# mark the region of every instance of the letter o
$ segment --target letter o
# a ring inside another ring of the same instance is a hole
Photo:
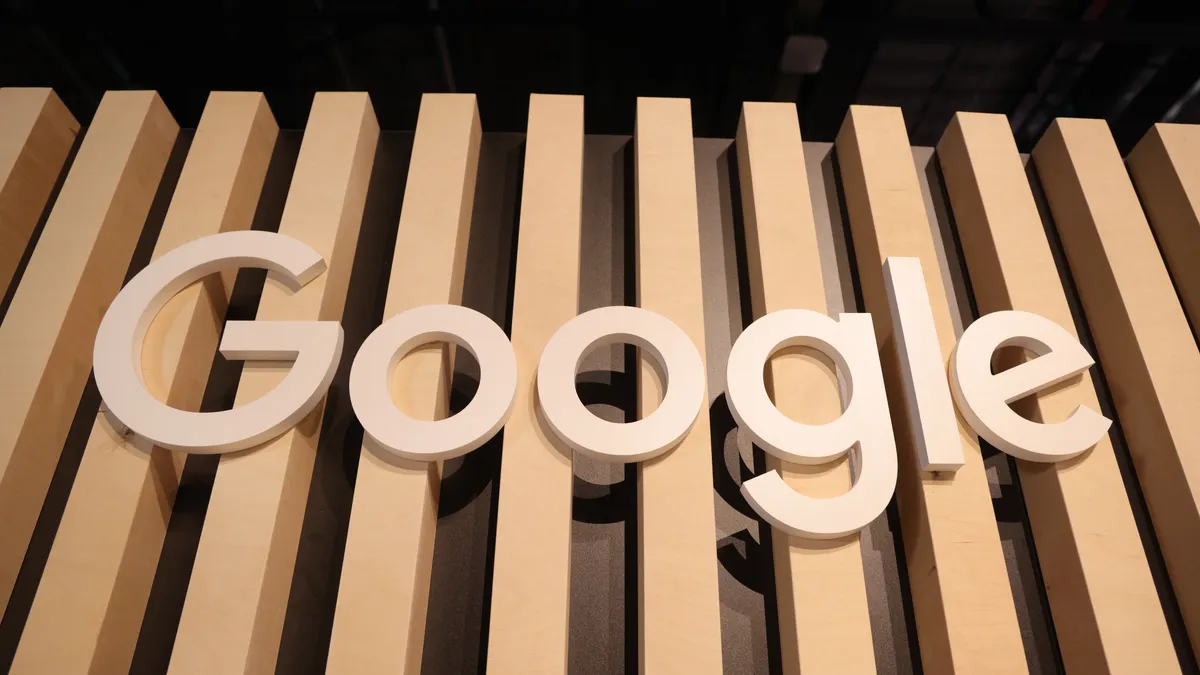
[[[517,389],[517,363],[512,347],[505,334],[493,321],[479,312],[458,305],[428,305],[405,311],[383,323],[365,340],[352,365],[349,386],[352,405],[367,435],[383,449],[403,458],[419,461],[437,461],[464,455],[485,443],[506,423],[512,411]],[[478,360],[481,375],[479,387],[470,403],[461,411],[448,418],[432,421],[413,419],[396,408],[390,394],[391,374],[401,358],[416,347],[433,342],[452,342],[468,350]]]
[[[642,308],[622,306],[611,306],[588,311],[567,322],[548,340],[539,363],[537,378],[538,403],[544,418],[554,435],[571,448],[598,460],[612,462],[638,462],[661,455],[678,444],[691,428],[705,400],[705,375],[703,362],[694,344],[680,328],[666,318]],[[658,408],[644,419],[628,423],[615,423],[600,419],[584,406],[576,390],[576,375],[582,358],[591,348],[619,342],[633,344],[651,355],[664,371],[665,394]]]

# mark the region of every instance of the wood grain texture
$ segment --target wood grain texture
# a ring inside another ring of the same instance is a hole
[[[186,455],[146,446],[144,441],[124,434],[102,410],[96,418],[12,667],[12,673],[107,673],[128,671]],[[279,129],[261,93],[214,93],[209,97],[153,252],[154,259],[192,240],[224,231],[249,229]],[[219,275],[189,287],[171,299],[152,323],[143,348],[143,377],[155,397],[178,409],[198,410],[221,331],[232,285],[224,283]]]
[[[521,202],[511,337],[520,370],[516,403],[505,432],[501,467],[488,650],[489,674],[566,673],[571,570],[572,472],[571,450],[551,436],[536,409],[537,364],[545,345],[560,326],[576,316],[579,305],[584,116],[582,96],[531,96]]]
[[[55,93],[49,88],[20,88],[0,87],[0,295],[9,286],[57,179],[69,154],[80,126]]]
[[[1036,145],[1033,155],[1114,401],[1193,649],[1200,652],[1200,575],[1194,574],[1200,554],[1200,417],[1200,352],[1127,171],[1104,120],[1058,119]]]
[[[721,673],[722,665],[715,532],[715,512],[708,409],[704,407],[686,438],[669,453],[639,464],[640,650],[641,672]],[[705,350],[698,219],[690,101],[686,99],[638,98],[635,136],[637,293],[638,305],[670,319],[690,337],[704,359]],[[650,361],[640,357],[638,415],[644,418],[661,399],[662,386]]]
[[[978,439],[959,416],[959,433],[965,463],[954,475],[921,473],[914,438],[905,410],[898,350],[892,329],[882,271],[883,261],[890,256],[916,257],[921,260],[943,359],[949,359],[957,339],[950,305],[900,108],[852,106],[837,138],[836,144],[866,312],[872,315],[881,351],[899,457],[898,502],[922,661],[926,673],[1020,673],[1028,671]]]
[[[1090,452],[1071,460],[1051,464],[1017,461],[1042,573],[1065,666],[1069,672],[1109,673],[1180,672],[1180,668],[1128,500],[1110,436],[1104,437]],[[937,148],[977,306],[981,314],[1004,310],[1023,310],[1051,319],[1072,335],[1076,335],[1074,319],[1006,116],[958,112]],[[1101,410],[1090,374],[1022,400],[1016,408],[1032,420],[1062,422],[1080,406]]]
[[[1153,126],[1128,156],[1127,165],[1185,310],[1194,326],[1200,323],[1200,242],[1200,125],[1159,123]]]
[[[378,449],[367,439],[360,456],[327,667],[328,673],[419,673],[421,664],[440,484],[438,463],[405,461]],[[422,99],[385,304],[384,321],[410,308],[431,304],[461,304],[467,245],[473,209],[481,129],[474,95],[426,94]],[[443,419],[448,413],[451,350],[443,345],[427,345],[402,358],[393,377],[393,397],[401,410],[418,419]]]
[[[171,658],[169,673],[274,673],[323,412],[323,404],[298,425],[257,448],[221,456]],[[259,320],[341,320],[379,131],[370,101],[366,93],[319,93],[315,96],[278,232],[305,243],[324,257],[329,269],[295,294],[268,277],[256,315]],[[235,407],[261,397],[280,383],[287,373],[288,365],[248,362],[244,367],[235,400]]]
[[[800,130],[795,105],[782,103],[745,103],[736,142],[746,236],[751,300],[755,318],[783,309],[807,309],[829,314],[823,277]],[[859,534],[827,542],[806,540],[775,530],[772,539],[783,666],[785,673],[872,673],[876,671]],[[785,350],[770,360],[766,375],[774,404],[791,418],[820,422],[833,421],[842,411],[836,375],[828,359],[811,351]],[[768,468],[779,471],[791,488],[810,496],[831,497],[846,493],[852,484],[849,459],[818,466],[794,465],[768,455]]]
[[[0,478],[0,588],[0,607],[7,603],[80,398],[90,373],[94,338],[100,319],[120,288],[178,132],[178,126],[154,91],[107,92],[99,106],[17,289],[0,330]]]

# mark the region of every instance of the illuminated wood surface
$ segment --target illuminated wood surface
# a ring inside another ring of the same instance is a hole
[[[641,672],[721,673],[722,663],[715,535],[715,512],[708,409],[704,407],[687,436],[669,453],[639,464],[640,650]],[[638,98],[635,136],[637,264],[637,305],[672,320],[692,339],[703,360],[705,352],[697,203],[690,102],[686,99]],[[644,417],[661,399],[662,388],[652,365],[642,357],[639,372],[638,416]]]
[[[1185,310],[1194,326],[1200,321],[1200,240],[1200,125],[1159,123],[1153,126],[1129,155],[1127,163],[1142,203],[1169,269]]]
[[[965,464],[953,475],[920,472],[902,389],[897,346],[893,335],[883,277],[883,262],[889,255],[920,258],[943,359],[948,359],[957,340],[949,303],[900,108],[852,106],[840,131],[836,145],[866,311],[872,314],[883,362],[899,458],[897,494],[918,638],[925,672],[944,673],[1019,673],[1028,671],[978,439],[959,417],[959,432]]]
[[[1104,120],[1057,119],[1036,146],[1033,155],[1114,401],[1193,649],[1200,650],[1200,576],[1195,573],[1200,554],[1200,416],[1200,352],[1128,173]]]
[[[572,474],[571,450],[553,438],[536,413],[536,368],[545,344],[560,326],[577,315],[579,295],[584,119],[582,96],[536,96],[531,97],[520,215],[511,337],[519,367],[517,401],[504,433],[487,659],[489,673],[566,673],[571,566]]]
[[[125,672],[129,667],[186,455],[155,448],[122,433],[102,410],[96,418],[13,665],[12,673]],[[192,143],[153,254],[155,258],[199,237],[250,227],[278,130],[264,97],[257,93],[217,93],[211,95]],[[178,409],[199,410],[232,287],[216,274],[203,283],[194,284],[171,299],[150,326],[143,348],[143,377],[154,396]]]
[[[418,673],[421,665],[441,474],[436,463],[405,461],[375,448],[368,438],[360,456],[327,668],[328,673]],[[407,178],[384,311],[384,320],[417,306],[461,302],[468,237],[473,209],[481,130],[474,95],[425,94],[422,101]],[[443,419],[448,411],[451,371],[449,349],[442,345],[427,345],[402,358],[393,377],[393,397],[400,409],[418,419]]]
[[[94,340],[102,314],[121,287],[179,128],[155,92],[124,91],[106,93],[78,152],[0,328],[0,478],[0,606],[6,605],[90,371]]]
[[[303,422],[273,440],[249,450],[221,456],[170,662],[170,673],[274,673],[324,405],[320,405]],[[314,100],[278,232],[305,243],[324,257],[329,269],[295,294],[268,278],[256,315],[259,320],[341,320],[379,131],[368,95],[361,93],[318,93]],[[247,362],[241,377],[234,406],[259,398],[278,385],[287,373],[287,365]]]
[[[746,236],[751,298],[755,318],[783,309],[807,309],[829,314],[801,137],[795,105],[782,103],[745,103],[736,142]],[[783,668],[785,673],[872,673],[876,671],[859,535],[828,541],[806,540],[775,530],[772,537]],[[793,418],[821,424],[836,419],[842,410],[833,364],[819,354],[785,350],[770,360],[767,376],[774,405]],[[768,468],[778,470],[791,487],[809,496],[832,497],[845,493],[851,486],[850,462],[846,459],[820,466],[794,465],[768,455]]]
[[[0,295],[8,288],[80,128],[78,123],[55,93],[47,88],[7,88],[0,88]]]
[[[1039,560],[1065,665],[1071,672],[1179,672],[1179,666],[1129,502],[1121,497],[1125,493],[1111,438],[1106,436],[1091,451],[1076,459],[1051,464],[1017,461]],[[1050,319],[1075,336],[1074,319],[1006,116],[959,112],[939,144],[938,151],[979,313],[1021,309]],[[1019,409],[1034,420],[1062,422],[1081,405],[1097,411],[1101,408],[1090,375],[1064,386],[1052,388],[1023,401]]]

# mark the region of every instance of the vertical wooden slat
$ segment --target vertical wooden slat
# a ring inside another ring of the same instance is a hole
[[[420,669],[436,522],[440,476],[437,463],[415,462],[397,458],[366,445],[360,456],[327,667],[328,673],[418,673]],[[461,303],[468,236],[473,208],[481,132],[474,95],[426,94],[422,99],[385,303],[384,320],[423,304]],[[393,394],[402,410],[419,419],[441,419],[447,414],[450,372],[447,347],[430,344],[402,358],[393,377]]]
[[[101,316],[120,288],[178,131],[176,123],[155,92],[109,92],[103,98],[37,244],[0,329],[0,514],[0,606],[6,605],[90,369],[93,343]]]
[[[172,507],[185,455],[146,446],[115,429],[106,413],[98,413],[11,669],[13,673],[124,672],[128,670]],[[200,236],[250,228],[278,129],[261,93],[215,93],[210,95],[152,255],[156,258]],[[195,284],[171,299],[149,329],[143,352],[143,375],[152,393],[177,409],[198,410],[232,287],[216,276],[202,284]]]
[[[1128,156],[1127,164],[1144,208],[1166,261],[1185,310],[1194,326],[1200,323],[1200,242],[1200,125],[1170,124],[1161,123],[1153,126]]]
[[[571,563],[572,467],[571,450],[552,438],[538,420],[535,401],[537,364],[544,346],[560,326],[578,314],[579,294],[584,112],[582,96],[532,96],[530,106],[523,181],[513,309],[512,340],[520,370],[516,405],[504,432],[488,649],[489,673],[566,673]]]
[[[639,464],[639,519],[641,672],[720,673],[722,661],[715,540],[715,513],[708,409],[703,408],[689,434],[669,453]],[[705,350],[697,204],[690,104],[688,99],[638,98],[635,139],[637,271],[638,306],[658,313],[677,324],[694,342],[703,359]],[[639,415],[643,417],[661,400],[662,386],[652,365],[642,357],[639,372]]]
[[[957,341],[949,303],[900,108],[852,106],[837,139],[837,148],[866,312],[872,313],[885,371],[899,456],[898,501],[922,662],[927,673],[1020,673],[1028,670],[977,436],[958,418],[964,465],[954,474],[921,473],[913,435],[905,409],[898,348],[891,325],[882,267],[887,256],[914,257],[921,261],[933,311],[941,355],[948,360]]]
[[[1200,391],[1200,352],[1127,172],[1104,120],[1058,119],[1038,143],[1033,154],[1106,377],[1194,650],[1200,651],[1200,576],[1195,573],[1200,554]]]
[[[323,414],[323,404],[298,425],[259,447],[221,456],[170,663],[170,673],[273,673]],[[269,280],[259,303],[258,320],[341,320],[379,129],[366,93],[319,93],[315,97],[278,232],[307,244],[325,258],[329,269],[295,294]],[[259,398],[283,381],[288,367],[250,362],[244,366],[234,406]]]
[[[751,298],[755,318],[783,309],[806,309],[829,313],[801,138],[795,105],[779,103],[745,103],[736,142],[746,236]],[[875,663],[859,534],[833,541],[804,540],[776,530],[772,535],[784,673],[875,673]],[[842,412],[836,376],[828,359],[809,354],[784,351],[769,362],[767,375],[774,405],[793,418],[819,422],[832,421]],[[818,497],[832,497],[846,492],[852,483],[849,461],[845,459],[822,466],[793,465],[768,455],[768,468],[779,471],[787,483],[801,493]]]
[[[55,93],[49,88],[0,88],[0,295],[8,287],[80,128],[78,123]]]
[[[1179,666],[1115,456],[1112,439],[1106,436],[1089,452],[1077,459],[1051,464],[1016,461],[1064,664],[1069,672],[1179,672]],[[979,313],[1016,309],[1049,318],[1074,336],[1076,325],[1006,116],[959,112],[937,147]],[[1053,388],[1022,401],[1018,409],[1032,419],[1053,422],[1064,420],[1080,406],[1101,410],[1091,377],[1082,377],[1070,386]]]

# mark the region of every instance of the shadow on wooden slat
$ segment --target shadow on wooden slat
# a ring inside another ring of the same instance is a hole
[[[7,672],[13,659],[30,610],[88,440],[102,401],[93,379],[89,377],[59,459],[8,605],[0,622],[0,672]],[[177,136],[134,251],[123,283],[128,281],[149,262],[194,134],[193,130],[181,130]],[[65,170],[54,189],[20,265],[18,275],[23,272],[66,175]],[[67,163],[68,168],[84,134],[81,130]],[[11,292],[5,299],[4,310],[11,299]],[[10,291],[15,291],[15,282]]]
[[[130,669],[131,674],[158,674],[167,670],[218,462],[219,455],[190,455],[187,460],[179,485]],[[281,131],[276,142],[252,225],[253,230],[277,231],[285,199],[298,154],[301,136],[301,131]],[[226,410],[232,407],[241,371],[241,361],[227,361],[218,352],[214,358],[200,411]],[[265,277],[265,271],[247,269],[238,272],[226,316],[226,320],[254,320]]]

